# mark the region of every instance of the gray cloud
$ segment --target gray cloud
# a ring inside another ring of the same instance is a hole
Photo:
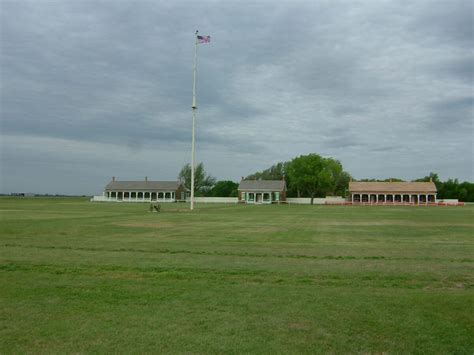
[[[420,33],[420,40],[437,44],[441,43],[464,48],[474,44],[474,25],[473,20],[474,6],[471,1],[459,0],[452,0],[450,1],[425,1],[421,7],[417,10],[417,15],[413,20],[409,28],[414,31]]]
[[[222,179],[238,179],[268,165],[302,154],[315,152],[340,159],[347,170],[357,177],[399,176],[409,178],[426,175],[431,169],[443,176],[472,180],[472,94],[473,82],[472,51],[473,22],[471,1],[367,2],[245,2],[229,1],[223,2],[89,1],[5,1],[1,2],[0,61],[1,66],[2,192],[27,188],[32,169],[41,177],[34,187],[38,192],[69,192],[71,187],[63,181],[72,181],[78,193],[96,191],[110,175],[164,178],[172,178],[189,159],[191,116],[193,33],[196,28],[212,37],[212,44],[199,46],[197,154],[211,173]],[[67,145],[67,156],[60,150]],[[37,142],[33,151],[30,142]]]
[[[432,105],[433,115],[430,124],[431,128],[437,131],[456,128],[468,129],[472,133],[474,114],[474,96],[457,98],[441,102],[437,102]]]
[[[472,85],[474,82],[474,55],[470,55],[463,58],[456,58],[442,63],[438,63],[435,67],[431,68],[431,75],[439,75],[445,77],[447,80],[455,78],[468,85]]]

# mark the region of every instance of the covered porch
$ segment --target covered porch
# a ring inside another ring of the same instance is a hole
[[[249,204],[267,204],[276,203],[280,202],[280,192],[261,191],[257,192],[244,191],[241,196],[241,200]]]
[[[396,203],[401,204],[421,204],[436,203],[436,194],[418,194],[402,193],[398,194],[388,193],[352,193],[350,198],[352,203],[366,203],[370,204],[379,203],[387,203],[392,204]]]
[[[184,196],[176,196],[176,191],[106,191],[104,196],[107,200],[112,201],[140,202],[176,202],[177,198],[185,199],[184,193],[181,194]]]

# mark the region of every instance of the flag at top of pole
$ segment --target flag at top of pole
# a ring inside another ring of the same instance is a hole
[[[194,208],[194,195],[195,161],[195,123],[197,106],[196,103],[196,84],[197,62],[197,45],[201,43],[210,43],[210,36],[204,36],[198,35],[198,31],[196,29],[195,36],[195,47],[194,56],[193,79],[193,87],[192,110],[193,114],[192,123],[192,146],[191,169],[191,184],[190,209],[193,210]]]
[[[210,43],[210,36],[202,36],[198,35],[197,37],[198,43]]]

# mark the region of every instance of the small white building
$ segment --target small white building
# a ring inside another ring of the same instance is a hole
[[[285,180],[244,180],[242,179],[238,188],[238,199],[239,203],[258,204],[285,203],[286,201],[286,184]]]

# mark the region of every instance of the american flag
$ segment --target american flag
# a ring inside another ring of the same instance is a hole
[[[210,36],[202,36],[198,35],[197,37],[198,41],[198,43],[210,43]]]

